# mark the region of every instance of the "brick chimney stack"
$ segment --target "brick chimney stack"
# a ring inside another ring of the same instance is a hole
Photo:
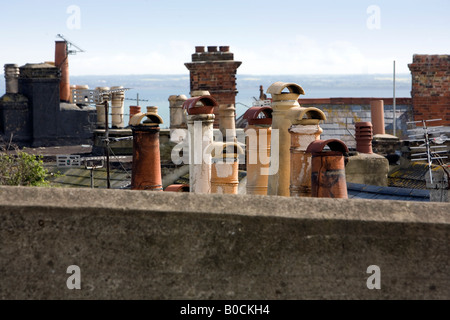
[[[235,98],[237,93],[236,86],[236,73],[238,68],[242,62],[238,61],[234,61],[234,54],[229,51],[229,46],[208,46],[205,52],[205,47],[197,46],[193,55],[192,53],[192,62],[184,64],[190,72],[190,88],[191,92],[196,91],[201,91],[205,90],[209,91],[212,97],[217,101],[218,105],[225,104],[235,104]],[[215,118],[214,127],[219,129],[219,106],[214,109]]]
[[[412,74],[412,89],[411,94],[413,102],[414,120],[417,121],[431,119],[442,119],[442,125],[450,126],[450,55],[419,55],[417,54],[413,56],[413,63],[409,64],[408,66]]]

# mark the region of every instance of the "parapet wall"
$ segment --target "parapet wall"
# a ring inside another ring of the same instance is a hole
[[[448,249],[450,238],[449,204],[410,202],[224,195],[199,195],[187,193],[48,188],[0,187],[0,299],[9,299],[287,299],[450,299],[450,257]],[[65,284],[69,276],[66,269],[72,265],[80,266],[81,273],[81,290],[69,290]],[[367,289],[367,279],[372,275],[366,271],[370,265],[379,265],[381,289]]]

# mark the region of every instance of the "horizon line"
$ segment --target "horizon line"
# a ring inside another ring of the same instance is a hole
[[[296,74],[282,74],[284,73],[276,74],[260,74],[245,73],[241,74],[236,74],[236,77],[241,76],[261,76],[265,77],[272,76],[332,76],[375,76],[380,75],[387,76],[385,75],[393,76],[393,73],[359,73],[349,74],[345,73],[339,74],[338,73],[334,74],[311,73],[303,74],[300,73]],[[181,73],[141,73],[137,74],[132,73],[128,74],[82,74],[70,75],[70,77],[80,77],[87,76],[85,77],[115,76],[185,76],[189,77],[190,75],[188,72],[187,74]],[[411,76],[411,73],[396,73],[396,76]]]

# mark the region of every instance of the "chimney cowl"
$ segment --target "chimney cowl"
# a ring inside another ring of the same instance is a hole
[[[210,96],[201,96],[197,97],[193,97],[188,99],[183,103],[183,107],[189,115],[200,114],[213,114],[214,108],[214,107],[218,107],[217,101],[213,98]]]

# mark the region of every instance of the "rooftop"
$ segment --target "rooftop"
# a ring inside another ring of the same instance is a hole
[[[353,183],[347,183],[348,199],[363,199],[386,200],[415,201],[421,201],[430,202],[430,195],[429,190],[413,189],[409,188],[391,187],[387,187],[368,185]]]

